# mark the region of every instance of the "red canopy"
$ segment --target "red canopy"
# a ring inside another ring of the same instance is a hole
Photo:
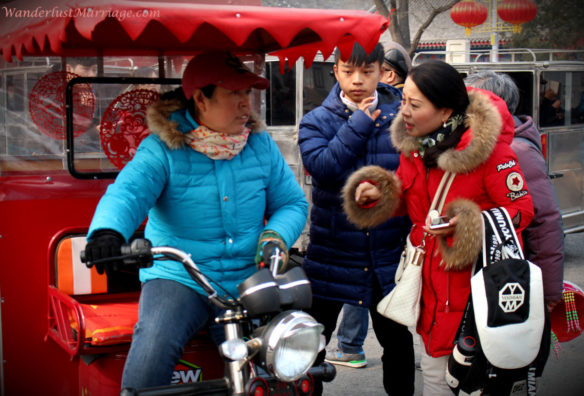
[[[318,50],[326,57],[339,45],[343,58],[349,56],[354,41],[358,42],[368,51],[372,50],[389,22],[381,16],[364,11],[280,8],[254,6],[197,4],[174,2],[119,0],[71,0],[67,6],[61,0],[43,1],[40,6],[38,1],[8,3],[3,8],[0,20],[0,50],[7,61],[11,61],[13,54],[19,59],[26,55],[58,56],[194,54],[199,51],[217,49],[230,50],[238,54],[258,52],[263,53],[273,53],[292,64],[302,55],[309,67]]]

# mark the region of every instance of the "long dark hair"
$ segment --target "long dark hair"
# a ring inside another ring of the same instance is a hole
[[[428,60],[421,64],[412,68],[408,76],[413,81],[424,96],[439,109],[446,108],[453,110],[452,116],[460,115],[464,115],[469,104],[469,99],[462,76],[452,66],[445,62],[437,60]],[[432,147],[426,149],[423,160],[426,167],[436,167],[438,155],[448,149],[456,146],[465,130],[464,124],[461,124],[441,142]]]

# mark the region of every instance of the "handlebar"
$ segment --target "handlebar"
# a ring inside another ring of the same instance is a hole
[[[281,251],[277,246],[273,251],[272,257],[271,255],[270,258],[270,269],[273,276],[273,277],[277,277],[278,271],[279,264],[281,260]]]
[[[191,276],[207,293],[210,299],[218,298],[217,292],[202,274],[198,267],[191,258],[191,255],[181,250],[175,248],[164,246],[159,247],[153,247],[150,249],[152,256],[160,255],[169,259],[181,262],[187,271]]]
[[[231,300],[224,299],[219,296],[216,289],[209,283],[206,276],[202,273],[189,254],[179,249],[167,246],[153,247],[150,241],[146,239],[135,239],[130,243],[121,245],[121,256],[111,257],[92,261],[88,261],[85,256],[85,251],[80,252],[81,261],[88,266],[91,266],[100,263],[123,262],[124,265],[137,265],[140,267],[150,267],[154,258],[171,260],[181,262],[184,267],[195,282],[207,293],[208,297],[214,304],[223,309],[230,309],[237,305],[235,299]]]
[[[282,250],[278,246],[278,245],[272,242],[268,242],[263,248],[262,253],[263,258],[269,258],[269,270],[274,278],[280,273],[285,272],[286,268],[286,263],[282,263]],[[267,263],[263,260],[258,264],[258,268],[264,268]]]

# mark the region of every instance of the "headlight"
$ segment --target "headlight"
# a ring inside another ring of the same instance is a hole
[[[321,345],[321,333],[325,328],[308,314],[300,311],[285,311],[276,316],[265,329],[262,335],[261,359],[265,362],[267,370],[283,381],[294,381],[307,372],[315,361]]]
[[[232,340],[227,340],[222,343],[219,348],[222,355],[230,360],[235,361],[243,359],[248,356],[248,350],[245,342],[241,339],[236,339]]]

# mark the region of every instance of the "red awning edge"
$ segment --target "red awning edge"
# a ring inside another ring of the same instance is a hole
[[[42,6],[7,8],[0,19],[0,50],[5,60],[11,61],[13,56],[20,60],[25,56],[69,56],[150,54],[155,55],[194,54],[204,50],[229,50],[239,54],[250,53],[271,53],[280,57],[282,70],[287,62],[292,65],[301,55],[309,67],[318,50],[326,57],[338,46],[343,58],[349,57],[354,41],[358,42],[368,51],[372,50],[382,33],[389,26],[389,21],[380,15],[357,10],[337,10],[303,9],[230,5],[218,5],[122,0],[112,4],[101,0],[80,0],[73,5],[51,5],[51,0]]]

